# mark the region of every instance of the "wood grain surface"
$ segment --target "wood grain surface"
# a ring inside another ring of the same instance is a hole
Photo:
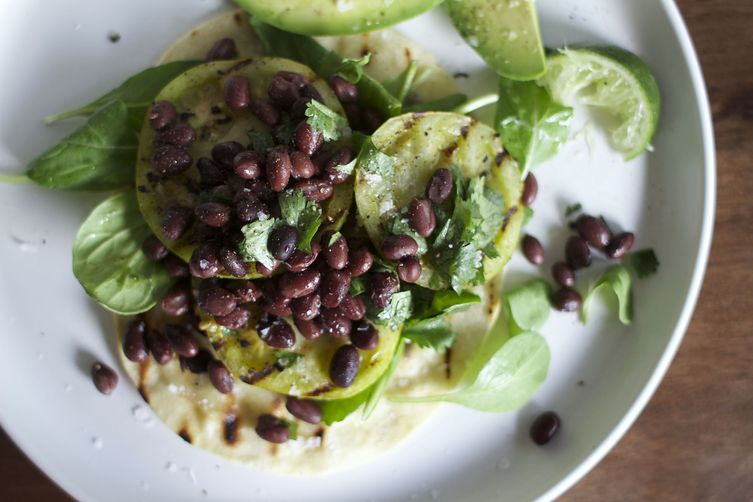
[[[605,460],[564,496],[564,500],[585,501],[607,500],[720,501],[753,500],[753,0],[678,0],[698,52],[708,86],[715,124],[718,162],[718,196],[716,226],[711,256],[699,303],[686,337],[664,381],[640,418]],[[0,500],[61,501],[70,499],[31,464],[4,434],[0,431]]]

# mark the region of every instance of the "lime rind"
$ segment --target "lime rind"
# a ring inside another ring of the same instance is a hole
[[[607,127],[612,145],[625,155],[626,161],[634,158],[648,148],[657,126],[660,114],[660,95],[657,83],[646,64],[633,53],[613,46],[567,48],[548,56],[548,73],[538,81],[549,90],[555,100],[569,106],[578,103],[593,107],[605,112],[613,120]]]

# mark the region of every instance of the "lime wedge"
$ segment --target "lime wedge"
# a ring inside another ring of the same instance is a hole
[[[597,108],[607,120],[605,125],[613,147],[622,152],[627,160],[634,158],[648,148],[658,123],[660,112],[660,95],[657,83],[648,67],[638,56],[626,50],[612,46],[573,48],[564,49],[549,56],[547,60],[548,71],[538,82],[545,86],[556,101],[569,106],[580,103]]]
[[[546,71],[545,55],[540,34],[538,18],[534,0],[447,0],[443,3],[455,26],[465,39],[498,74],[512,80],[533,80],[543,75]]]

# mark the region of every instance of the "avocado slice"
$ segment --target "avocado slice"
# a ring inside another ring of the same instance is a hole
[[[335,386],[329,379],[329,366],[333,355],[339,347],[348,343],[348,339],[338,339],[328,336],[322,336],[314,340],[307,340],[297,331],[291,318],[286,319],[296,334],[296,343],[291,349],[283,350],[274,349],[261,340],[258,333],[252,326],[256,326],[260,313],[254,312],[246,330],[235,331],[222,327],[206,314],[202,314],[202,320],[199,327],[208,337],[213,346],[216,355],[234,376],[248,383],[282,394],[319,400],[343,399],[359,393],[375,382],[388,367],[400,339],[400,331],[392,330],[385,326],[376,325],[379,335],[379,345],[373,351],[359,351],[361,361],[359,371],[352,385],[344,388]]]
[[[284,30],[303,35],[344,35],[372,31],[389,26],[427,11],[438,5],[444,0],[345,0],[235,0],[238,5],[252,15],[271,25]]]
[[[524,215],[521,199],[523,185],[518,165],[505,151],[496,131],[468,116],[446,112],[430,112],[406,114],[388,120],[371,137],[377,150],[395,159],[394,171],[387,175],[365,171],[358,160],[355,181],[355,197],[359,218],[377,249],[386,236],[389,221],[416,197],[424,198],[426,184],[436,170],[454,165],[468,178],[487,174],[486,185],[503,195],[506,222],[493,241],[499,256],[493,259],[484,258],[485,277],[487,281],[499,273],[511,256],[518,243]],[[432,268],[422,259],[423,270],[417,285],[431,287]]]
[[[344,115],[341,105],[327,83],[318,77],[310,68],[290,60],[279,58],[261,58],[244,60],[211,62],[197,66],[185,72],[171,82],[160,92],[155,101],[168,100],[174,104],[179,113],[186,113],[186,122],[197,132],[197,141],[187,149],[195,162],[201,157],[211,157],[211,149],[217,143],[227,141],[237,141],[245,145],[249,142],[249,131],[269,133],[271,129],[248,110],[233,112],[226,107],[223,95],[224,81],[235,75],[243,75],[249,79],[252,98],[266,97],[267,89],[272,77],[279,71],[296,72],[306,77],[319,92],[329,108]],[[178,175],[156,182],[150,179],[152,173],[151,158],[154,151],[155,131],[150,128],[146,119],[140,134],[136,176],[137,196],[140,210],[153,233],[175,254],[187,262],[198,244],[191,242],[190,231],[176,241],[166,239],[161,228],[162,213],[166,208],[175,205],[194,207],[199,203],[199,195],[191,188],[199,185],[199,173],[195,166]],[[323,203],[323,231],[329,229],[339,229],[347,217],[352,201],[352,182],[336,186],[332,197]],[[247,278],[260,277],[252,265]]]
[[[455,26],[465,39],[498,74],[512,80],[533,80],[542,76],[546,71],[545,54],[541,38],[535,0],[448,0],[443,4]]]

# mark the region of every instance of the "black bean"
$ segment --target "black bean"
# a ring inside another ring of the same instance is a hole
[[[324,333],[335,338],[344,338],[350,335],[352,328],[352,323],[350,319],[348,319],[340,309],[322,309],[321,316],[322,326]]]
[[[193,212],[190,208],[183,206],[170,206],[162,213],[161,228],[165,237],[169,240],[174,241],[180,238],[191,224],[194,217]]]
[[[101,393],[107,395],[111,394],[118,384],[118,375],[112,368],[100,362],[97,362],[92,365],[91,372],[92,378],[95,386]]]
[[[222,38],[215,42],[208,52],[205,58],[206,61],[226,60],[235,59],[238,55],[236,45],[232,38]]]
[[[279,75],[275,75],[270,82],[267,92],[272,102],[279,106],[285,110],[289,110],[294,102],[300,97],[300,86]]]
[[[327,265],[334,270],[343,270],[348,264],[348,253],[349,251],[346,239],[341,234],[330,246],[331,234],[325,234],[323,242],[325,246],[322,253]]]
[[[422,271],[422,267],[419,259],[413,255],[400,260],[397,267],[397,273],[400,280],[407,283],[415,283],[420,278]]]
[[[582,303],[581,295],[574,289],[570,287],[562,287],[552,295],[552,305],[557,310],[565,312],[576,312]]]
[[[181,371],[185,371],[187,368],[191,373],[198,374],[202,374],[208,372],[208,364],[213,358],[211,354],[206,350],[201,349],[194,357],[188,358],[179,355],[179,360]]]
[[[270,126],[274,126],[278,124],[281,116],[279,111],[271,101],[264,99],[253,99],[250,106],[253,113],[264,123]]]
[[[332,75],[329,79],[329,83],[338,99],[343,103],[356,103],[358,100],[358,89],[355,85],[336,75]]]
[[[312,424],[316,424],[320,423],[322,416],[322,412],[319,404],[314,401],[299,399],[289,396],[286,402],[286,409],[295,417],[305,422]]]
[[[288,259],[284,264],[286,269],[291,272],[301,272],[311,266],[319,255],[321,247],[318,243],[312,243],[311,248],[311,253],[306,253],[300,250],[296,250]]]
[[[153,169],[159,174],[166,177],[176,175],[186,171],[192,165],[193,161],[191,155],[181,148],[169,144],[157,147],[152,155],[151,164]]]
[[[528,234],[526,234],[522,240],[522,247],[523,253],[529,262],[535,265],[540,265],[544,262],[545,253],[543,247],[538,239]]]
[[[292,315],[291,305],[291,299],[285,297],[279,294],[273,295],[267,294],[262,299],[261,306],[263,311],[274,316],[283,317]]]
[[[211,157],[216,162],[227,169],[232,169],[234,159],[237,155],[245,150],[245,148],[241,143],[234,141],[227,141],[225,142],[217,143],[211,150]]]
[[[348,262],[349,260],[348,270],[350,273],[351,277],[357,277],[362,275],[369,271],[373,264],[373,256],[366,248],[360,248],[362,249],[350,250]]]
[[[558,431],[561,423],[560,418],[554,411],[549,411],[543,413],[537,417],[531,425],[530,434],[531,439],[538,445],[545,445],[553,438]]]
[[[232,392],[234,383],[233,378],[223,363],[217,360],[210,360],[207,367],[209,378],[215,388],[222,394],[228,394]]]
[[[384,308],[388,306],[393,294],[397,292],[399,288],[399,282],[393,275],[385,273],[379,272],[371,275],[372,291],[370,297],[372,304],[378,308]]]
[[[333,193],[333,186],[329,181],[318,179],[304,179],[296,182],[293,186],[296,190],[301,190],[306,198],[313,201],[323,201],[330,198]]]
[[[244,196],[238,199],[235,205],[236,214],[240,223],[249,223],[258,220],[261,216],[270,214],[270,209],[253,194],[245,194]]]
[[[185,282],[181,281],[172,286],[161,300],[160,305],[161,309],[170,316],[178,317],[188,312],[191,302],[192,296],[189,284]]]
[[[291,119],[296,120],[303,120],[305,117],[305,113],[308,107],[308,105],[311,101],[311,97],[301,97],[296,99],[291,106],[289,113]]]
[[[272,275],[279,265],[279,262],[275,262],[272,268],[267,268],[264,264],[260,263],[256,263],[255,268],[256,272],[260,274],[260,275],[264,277],[268,277]]]
[[[212,160],[203,156],[197,162],[197,168],[199,172],[201,185],[204,187],[211,187],[223,184],[225,182],[227,171]]]
[[[436,218],[431,201],[424,199],[413,199],[410,204],[408,210],[408,220],[411,227],[414,230],[422,237],[428,237],[432,234],[436,227]]]
[[[229,314],[237,308],[237,298],[234,293],[220,286],[214,285],[204,282],[199,289],[197,301],[200,307],[203,311],[215,316],[221,316]]]
[[[330,364],[330,369],[329,371],[330,379],[337,387],[348,387],[352,385],[358,373],[360,362],[360,357],[356,348],[352,345],[345,345],[338,348],[334,354]]]
[[[298,329],[303,337],[309,340],[317,339],[322,334],[323,330],[321,322],[321,319],[317,317],[311,320],[306,320],[298,318],[294,318],[295,325]]]
[[[575,276],[573,271],[566,263],[562,262],[556,262],[552,267],[552,275],[555,281],[560,285],[564,287],[572,287],[575,282]]]
[[[350,336],[352,344],[359,349],[369,351],[376,349],[379,343],[379,334],[375,327],[367,321],[363,321],[356,324],[355,327]]]
[[[245,151],[237,154],[233,161],[233,171],[239,178],[250,180],[258,178],[262,173],[266,164],[266,159],[264,153],[252,151]]]
[[[347,295],[340,304],[339,309],[347,318],[353,321],[358,321],[364,318],[366,313],[366,306],[363,300],[360,296],[354,297]]]
[[[181,259],[175,255],[169,254],[163,262],[169,276],[174,278],[185,277],[189,276],[190,272],[189,273],[188,265]]]
[[[214,316],[216,322],[225,327],[237,330],[245,328],[250,318],[250,313],[248,309],[239,306],[229,314],[222,316]]]
[[[323,166],[326,174],[326,179],[335,185],[344,183],[351,176],[345,172],[337,168],[352,161],[352,152],[347,146],[336,151]]]
[[[295,333],[289,324],[281,317],[266,315],[262,316],[257,324],[256,329],[261,340],[271,347],[281,349],[288,349],[294,346],[295,342]]]
[[[453,186],[453,176],[451,171],[446,168],[442,168],[436,171],[435,171],[427,185],[426,192],[426,196],[434,203],[440,205],[449,199]]]
[[[525,179],[524,183],[523,192],[521,200],[524,206],[529,206],[535,201],[538,191],[538,185],[537,180],[533,173],[528,173]]]
[[[227,224],[230,220],[231,212],[231,208],[225,204],[217,202],[204,202],[196,207],[195,213],[200,221],[207,225],[215,228],[219,228]]]
[[[619,259],[628,254],[634,243],[635,237],[633,233],[629,232],[624,232],[615,236],[610,242],[605,251],[608,258],[613,259]]]
[[[332,154],[329,150],[323,149],[319,149],[315,154],[311,156],[312,163],[313,163],[316,169],[319,175],[324,169],[327,162],[330,158]]]
[[[331,270],[325,273],[322,282],[320,292],[322,296],[322,303],[325,308],[333,309],[339,306],[343,299],[347,296],[350,285],[350,276],[347,272]]]
[[[211,188],[208,193],[209,199],[210,201],[223,203],[228,204],[232,203],[235,198],[236,193],[234,188],[228,184],[222,184]]]
[[[566,260],[567,264],[574,270],[587,267],[591,264],[591,252],[585,240],[577,236],[572,236],[567,240],[565,250]]]
[[[151,235],[146,238],[142,244],[142,250],[149,260],[156,262],[166,258],[169,252],[166,246],[154,235]]]
[[[238,112],[246,109],[249,107],[251,100],[251,94],[249,82],[245,76],[239,75],[234,75],[227,80],[224,85],[224,99],[231,111]]]
[[[275,77],[284,79],[292,83],[296,88],[301,89],[310,83],[304,76],[299,73],[287,71],[280,71],[276,73]]]
[[[576,220],[575,227],[581,238],[585,240],[588,244],[597,249],[603,249],[609,244],[612,237],[609,229],[605,223],[599,218],[587,215],[582,215]]]
[[[293,143],[295,148],[306,155],[311,156],[320,148],[324,141],[324,138],[321,132],[315,131],[307,121],[302,121],[295,128],[293,136]]]
[[[318,101],[322,103],[324,102],[323,98],[317,89],[311,83],[306,83],[301,89],[300,93],[302,97],[312,99]]]
[[[316,169],[309,156],[308,156],[302,152],[295,150],[290,155],[292,167],[292,177],[295,179],[306,179],[310,178],[316,174]]]
[[[363,131],[369,134],[373,133],[377,128],[379,128],[384,121],[383,117],[375,110],[371,108],[362,108],[359,113],[360,117],[360,123],[363,129]]]
[[[292,163],[286,148],[279,146],[270,150],[267,156],[265,165],[266,175],[270,188],[276,192],[282,192],[286,187],[292,174]]]
[[[241,281],[231,281],[226,284],[226,289],[234,294],[238,304],[242,304],[255,302],[263,295],[262,291],[254,282],[246,280]]]
[[[148,118],[150,127],[155,130],[160,130],[171,125],[175,122],[177,115],[177,111],[172,103],[168,101],[163,100],[154,102],[150,110]]]
[[[158,133],[155,139],[155,144],[160,145],[164,145],[169,144],[181,148],[187,148],[196,141],[196,134],[193,128],[186,124],[180,124]]]
[[[286,423],[273,415],[264,414],[259,416],[256,428],[255,429],[257,435],[266,441],[277,444],[285,443],[290,438],[290,431]]]
[[[418,250],[418,245],[414,238],[407,235],[390,235],[383,240],[381,248],[383,254],[388,260],[398,261],[405,257],[417,255]]]
[[[219,250],[215,244],[211,243],[206,243],[198,246],[192,253],[189,263],[189,269],[192,276],[202,279],[206,279],[217,276],[221,269],[221,264],[218,255]]]
[[[146,326],[144,320],[132,320],[127,326],[123,338],[123,351],[125,356],[131,361],[141,363],[145,361],[148,357],[148,351],[145,340]]]
[[[155,329],[147,329],[145,339],[148,347],[156,362],[161,365],[165,365],[172,359],[173,351],[168,341],[163,333]]]
[[[280,293],[284,296],[291,299],[298,298],[311,294],[319,287],[321,280],[321,273],[317,270],[313,269],[309,269],[304,271],[296,273],[288,273],[283,275],[280,279],[278,285]]]
[[[217,241],[222,235],[221,229],[209,226],[201,222],[197,222],[192,228],[192,231],[190,237],[190,242],[196,244],[212,241]]]
[[[305,296],[291,300],[290,307],[294,318],[306,321],[310,321],[319,315],[321,307],[321,298],[319,294],[315,292]]]
[[[238,250],[233,246],[225,246],[220,249],[219,258],[222,265],[226,272],[235,277],[244,277],[248,272],[248,266],[244,262]]]
[[[199,346],[198,342],[191,333],[190,333],[181,326],[169,324],[165,326],[164,331],[166,337],[173,350],[179,355],[188,358],[195,357],[199,350]]]
[[[295,227],[287,225],[282,225],[271,231],[267,244],[270,252],[275,259],[282,261],[287,260],[294,253],[298,239],[298,233]]]

